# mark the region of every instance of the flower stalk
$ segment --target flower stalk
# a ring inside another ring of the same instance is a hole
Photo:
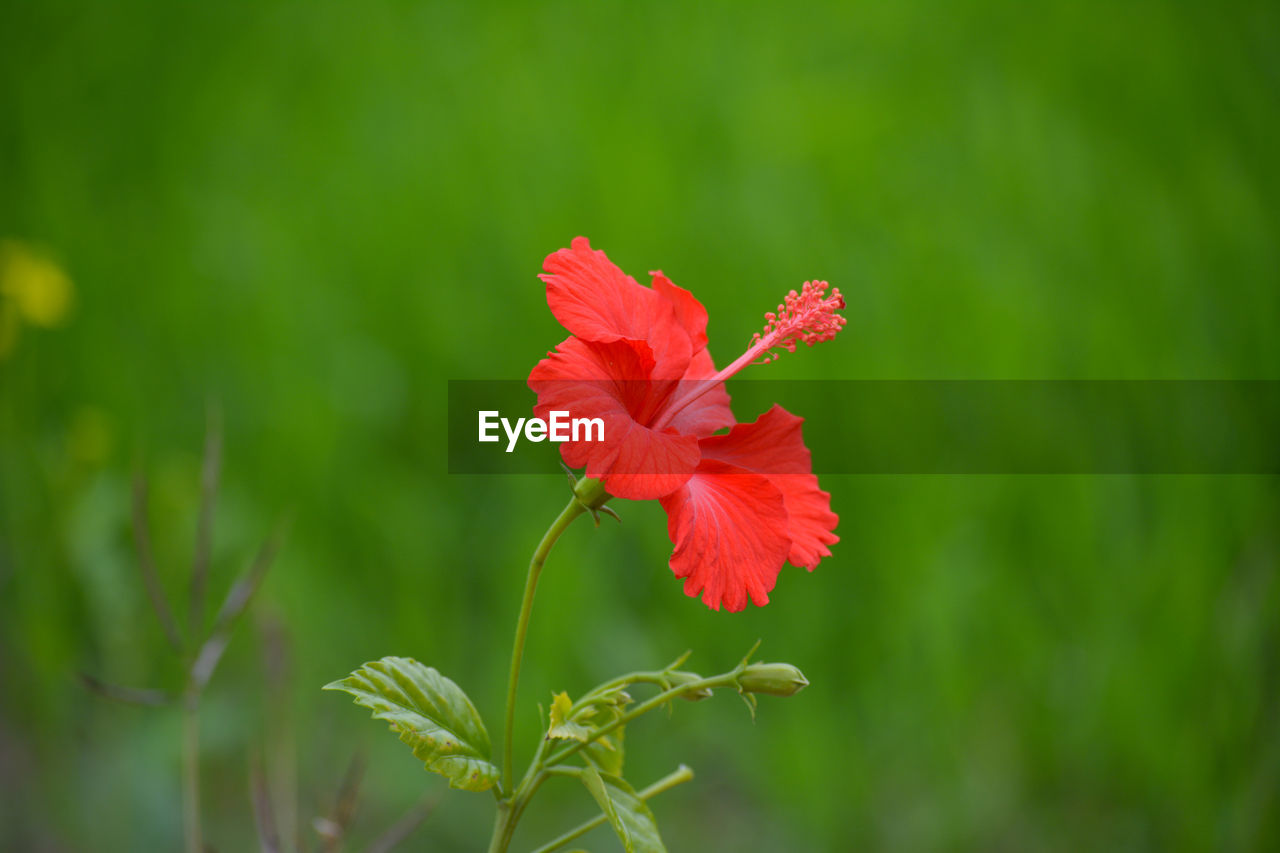
[[[517,623],[509,674],[505,711],[502,782],[500,794],[510,790],[513,763],[512,746],[516,696],[529,622],[538,581],[547,557],[556,542],[569,524],[589,508],[575,495],[548,529],[536,549],[528,568],[520,612]]]

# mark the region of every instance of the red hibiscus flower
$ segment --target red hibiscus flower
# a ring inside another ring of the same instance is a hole
[[[784,561],[812,571],[838,539],[833,532],[839,518],[829,509],[829,494],[819,489],[801,433],[802,420],[776,405],[751,424],[736,423],[723,382],[748,364],[776,360],[779,350],[831,339],[846,322],[835,311],[845,306],[837,289],[826,295],[827,282],[806,282],[800,293],[791,292],[742,356],[718,372],[707,348],[707,312],[699,301],[660,272],[653,272],[651,288],[640,285],[580,236],[570,246],[549,255],[544,264],[548,305],[571,335],[531,371],[528,384],[538,397],[534,414],[546,420],[552,411],[569,411],[574,418],[600,418],[604,439],[561,443],[563,461],[601,483],[609,496],[638,500],[658,499],[669,516],[668,531],[675,548],[669,564],[677,577],[685,578],[685,591],[714,609],[743,610],[748,600],[764,606]]]

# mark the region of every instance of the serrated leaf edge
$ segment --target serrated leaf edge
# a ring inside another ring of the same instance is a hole
[[[353,703],[370,711],[372,718],[387,722],[390,728],[424,765],[427,770],[440,774],[448,780],[450,787],[477,792],[487,790],[497,783],[500,772],[490,759],[491,746],[483,720],[468,696],[457,684],[437,670],[412,658],[390,656],[368,662],[344,678],[326,684],[321,689],[345,692],[353,697]],[[418,709],[404,704],[364,685],[365,681],[373,683],[366,671],[399,681],[385,670],[398,671],[402,665],[420,667],[428,678],[439,679],[463,701],[475,722],[483,743],[473,744],[451,728]],[[377,696],[382,702],[429,721],[452,738],[453,742],[442,743],[403,726],[394,716],[394,712],[374,707],[363,699],[367,695]],[[431,749],[429,757],[424,757],[419,751],[426,746]],[[459,764],[464,767],[448,769]]]

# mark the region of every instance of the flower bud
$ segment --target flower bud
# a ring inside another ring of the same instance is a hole
[[[671,689],[702,680],[702,676],[692,672],[676,670],[668,673],[665,676],[670,684]],[[686,700],[694,702],[709,698],[714,694],[710,687],[703,687],[696,690],[684,693],[680,697]]]
[[[786,697],[794,695],[809,684],[802,672],[795,666],[784,663],[755,663],[747,666],[739,678],[739,686],[744,693],[762,693]]]

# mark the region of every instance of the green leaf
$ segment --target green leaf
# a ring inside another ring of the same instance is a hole
[[[588,764],[579,776],[598,804],[619,837],[628,853],[666,853],[666,849],[660,837],[655,818],[645,803],[625,780],[612,774],[601,774],[592,766]]]
[[[448,778],[451,787],[474,791],[484,791],[497,784],[500,770],[490,761],[490,741],[480,716],[466,694],[452,681],[435,670],[409,658],[386,657],[366,664],[346,678],[326,685],[323,689],[344,691],[354,696],[356,703],[372,710],[374,718],[385,720],[427,768]]]
[[[588,760],[603,772],[615,775],[620,775],[623,769],[624,761],[624,726],[620,726],[609,734],[596,740],[583,749]]]
[[[551,706],[547,739],[561,739],[587,742],[594,732],[615,722],[623,713],[626,705],[634,700],[620,686],[604,694],[586,698],[576,706],[564,692],[555,695]],[[589,742],[583,750],[584,756],[600,770],[606,773],[621,775],[623,767],[623,727],[619,726],[608,734]]]
[[[546,739],[570,739],[582,742],[586,741],[591,732],[591,728],[573,721],[571,716],[572,702],[567,693],[562,692],[554,696],[549,715],[549,726]],[[583,714],[580,716],[588,716],[591,714]]]

